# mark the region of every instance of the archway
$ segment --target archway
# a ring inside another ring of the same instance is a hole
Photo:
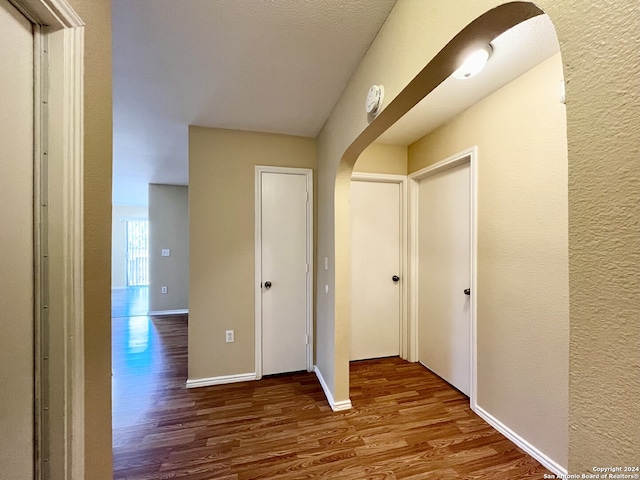
[[[336,244],[336,330],[348,320],[348,312],[349,296],[342,293],[349,290],[349,272],[345,272],[349,256],[347,242],[342,241],[348,234],[348,208],[342,208],[348,201],[350,176],[352,167],[360,153],[385,130],[424,97],[444,81],[458,66],[458,60],[479,45],[488,43],[502,33],[528,19],[544,13],[532,4],[524,3],[510,3],[496,8],[484,14],[470,24],[454,37],[387,107],[358,137],[349,147],[342,158],[336,178],[335,192],[336,216],[335,222]],[[566,452],[559,455],[550,455],[562,464],[566,464]],[[336,349],[349,347],[339,343],[341,337],[337,335]],[[566,390],[566,379],[564,379],[563,389]],[[562,420],[566,426],[567,420],[565,416]],[[568,326],[568,314],[566,320]]]

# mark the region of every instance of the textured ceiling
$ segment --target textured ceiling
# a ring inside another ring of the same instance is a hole
[[[114,204],[147,204],[147,183],[188,184],[188,148],[187,127],[191,124],[214,127],[279,133],[316,137],[351,76],[395,3],[395,0],[175,0],[113,0],[113,20]]]
[[[114,163],[113,204],[118,205],[146,205],[148,183],[188,184],[188,125],[195,125],[316,137],[350,78],[394,4],[395,0],[184,0],[113,0],[113,47]],[[378,139],[380,143],[408,145],[560,50],[550,18],[542,15],[519,25],[492,41],[494,51],[484,71],[469,80],[448,79]]]

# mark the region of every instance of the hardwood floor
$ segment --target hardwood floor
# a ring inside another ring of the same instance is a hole
[[[149,309],[148,305],[149,289],[148,285],[139,287],[112,288],[112,318],[123,317],[128,317],[140,315],[146,315]]]
[[[306,372],[272,377],[263,380],[187,390],[184,386],[187,372],[186,339],[187,316],[157,317],[152,320],[145,316],[113,319],[114,408],[113,413],[114,479],[147,480],[182,478],[195,480],[286,479],[326,478],[331,479],[542,479],[546,470],[468,409],[468,399],[420,365],[393,358],[356,362],[351,365],[351,396],[353,410],[333,413],[314,374]]]

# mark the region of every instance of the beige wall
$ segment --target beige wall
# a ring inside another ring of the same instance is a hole
[[[636,312],[640,311],[640,241],[636,219],[640,217],[640,167],[637,156],[640,134],[637,59],[640,51],[638,2],[623,0],[614,6],[603,0],[591,1],[587,10],[581,2],[542,0],[538,4],[547,11],[556,27],[561,45],[567,89],[570,334],[569,385],[569,471],[586,472],[595,466],[637,463],[640,432],[638,425],[640,385],[638,341],[640,330]],[[330,271],[318,270],[316,361],[337,402],[348,398],[349,253],[348,248],[348,179],[357,154],[370,143],[398,112],[410,109],[417,84],[398,97],[401,91],[458,32],[484,12],[502,3],[498,0],[422,1],[398,1],[349,83],[318,138],[318,257],[329,256]],[[371,84],[385,85],[386,107],[370,127],[361,102]],[[450,72],[455,66],[445,61],[433,67]],[[329,286],[329,295],[324,295],[324,284]]]
[[[112,241],[111,239],[112,253],[111,284],[112,288],[122,288],[126,287],[126,220],[139,220],[148,218],[148,208],[140,206],[114,206],[112,208]]]
[[[111,2],[107,0],[71,0],[71,4],[85,23],[84,74],[84,251],[85,377],[85,478],[95,480],[112,479],[111,422],[111,342],[110,305],[111,233],[112,99],[111,50]]]
[[[30,22],[5,0],[0,2],[0,100],[2,108],[0,119],[0,164],[3,172],[0,178],[0,273],[0,309],[2,317],[0,321],[0,377],[2,384],[0,391],[0,479],[33,478],[33,420],[34,416],[33,359],[34,264],[33,249],[33,101],[33,36]]]
[[[633,0],[616,1],[615,5],[601,0],[589,3],[588,10],[575,1],[566,7],[547,0],[561,40],[567,85],[567,115],[569,164],[570,365],[569,465],[572,471],[584,470],[595,464],[623,466],[630,462],[637,466],[640,458],[640,358],[640,294],[640,163],[638,153],[640,149],[640,76],[638,59],[640,55],[640,4]]]
[[[559,102],[558,86],[563,77],[561,58],[558,54],[488,97],[443,126],[409,147],[409,171],[413,172],[474,146],[478,147],[477,357],[478,405],[558,463],[566,467],[568,452],[568,379],[569,309],[568,286],[567,155],[565,106]]]
[[[543,0],[539,4],[548,11],[559,33],[567,82],[567,130],[569,154],[570,376],[569,463],[571,472],[586,471],[596,464],[610,466],[632,463],[637,457],[640,384],[637,313],[640,309],[640,242],[636,220],[640,215],[640,175],[637,154],[640,137],[637,61],[639,53],[638,3],[634,0],[622,0],[613,5],[603,0],[594,0],[586,9],[583,2]],[[344,152],[367,126],[361,100],[372,83],[383,83],[388,103],[453,36],[478,15],[498,4],[499,0],[421,1],[399,1],[336,105],[318,140],[318,256],[329,256],[331,271],[318,271],[318,286],[331,285],[330,294],[317,297],[318,361],[337,401],[348,398],[348,336],[345,332],[348,290],[336,303],[335,240],[344,245],[347,220],[342,202],[334,212],[335,178],[338,170],[350,177],[350,166],[338,167]],[[110,370],[109,310],[111,155],[111,56],[110,1],[71,0],[74,7],[86,23],[85,72],[85,331],[86,479],[111,479]],[[339,261],[346,264],[349,253],[341,249]],[[336,329],[336,312],[341,320]]]
[[[149,184],[149,311],[155,312],[187,309],[189,304],[189,247],[188,186]],[[161,251],[166,248],[170,249],[170,257],[161,257]],[[167,286],[167,294],[161,293],[161,286]]]
[[[355,172],[387,174],[404,175],[408,174],[408,150],[406,146],[402,146],[373,143],[362,152],[358,158],[353,170]]]
[[[254,303],[255,275],[254,257],[255,165],[316,168],[316,143],[314,139],[281,135],[193,127],[189,129],[189,206],[190,228],[189,361],[189,379],[197,379],[237,374],[251,373],[255,371],[254,347]],[[235,343],[225,343],[225,332],[228,328],[235,330]]]

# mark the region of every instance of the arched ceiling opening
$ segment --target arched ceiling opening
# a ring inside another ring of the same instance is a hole
[[[462,80],[451,76],[446,79],[413,108],[376,139],[376,143],[396,145],[409,145],[457,115],[560,51],[560,47],[552,21],[548,15],[544,14],[526,20],[504,32],[491,41],[492,53],[486,66],[480,73],[470,78]]]
[[[339,170],[337,180],[347,182],[352,168],[361,152],[378,138],[450,77],[466,57],[479,48],[490,43],[517,25],[545,13],[539,8],[530,2],[510,2],[492,9],[477,18],[456,35],[380,113],[346,150],[342,158],[342,166]]]

